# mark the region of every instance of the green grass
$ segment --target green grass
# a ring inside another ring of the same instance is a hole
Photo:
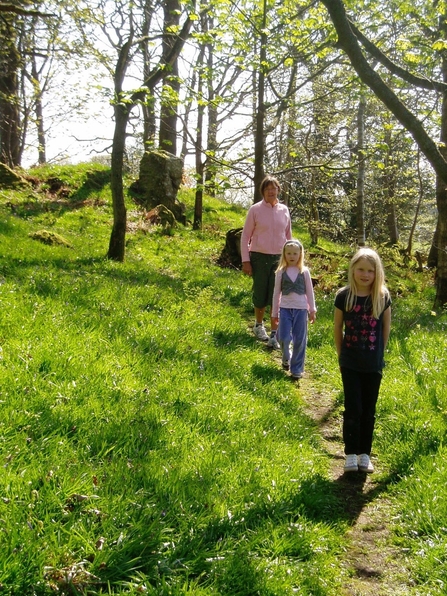
[[[146,233],[137,225],[127,236],[126,259],[123,265],[105,260],[112,218],[106,169],[95,174],[91,165],[31,171],[41,188],[22,193],[3,191],[0,195],[0,457],[3,465],[0,477],[0,594],[17,595],[76,594],[233,595],[341,595],[347,572],[339,563],[348,544],[346,532],[351,522],[339,487],[331,480],[329,456],[323,449],[318,430],[304,413],[305,394],[290,383],[274,358],[253,339],[250,281],[239,272],[215,266],[229,228],[243,225],[245,210],[206,197],[202,232],[180,226],[170,236],[155,228]],[[404,270],[392,252],[383,254],[393,298],[393,328],[379,407],[374,449],[380,462],[379,487],[395,509],[394,541],[411,553],[414,594],[445,594],[447,533],[445,446],[447,399],[445,384],[447,315],[430,313],[434,293],[430,274]],[[341,408],[341,387],[332,339],[333,291],[343,283],[349,249],[324,243],[305,252],[317,284],[318,321],[310,330],[307,367],[316,386],[334,394],[334,406]],[[28,235],[42,228],[59,234],[69,241],[73,248],[43,245]],[[45,194],[48,177],[58,177],[72,193],[63,202]],[[129,219],[138,224],[140,214],[129,202]],[[182,197],[192,215],[192,196],[184,191]],[[307,246],[305,230],[296,227],[295,232]]]

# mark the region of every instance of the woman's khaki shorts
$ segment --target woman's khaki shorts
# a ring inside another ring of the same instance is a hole
[[[253,304],[255,308],[264,308],[272,305],[272,301],[275,281],[275,273],[280,259],[280,255],[273,255],[256,252],[250,252],[250,260],[252,267],[252,278],[253,282],[252,293]]]

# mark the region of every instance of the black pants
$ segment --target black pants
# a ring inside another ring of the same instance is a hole
[[[371,451],[372,441],[375,422],[375,412],[382,376],[380,372],[366,373],[342,367],[341,372],[344,391],[343,438],[345,446],[345,454],[358,454],[365,453],[369,455]]]

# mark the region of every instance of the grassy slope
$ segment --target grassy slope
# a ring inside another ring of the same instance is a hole
[[[72,189],[68,201],[32,192],[1,191],[0,254],[0,354],[1,380],[0,454],[5,466],[1,477],[0,526],[3,536],[0,558],[0,583],[5,594],[46,594],[67,580],[90,593],[213,594],[237,595],[342,594],[346,571],[338,562],[347,545],[345,505],[328,474],[329,462],[314,425],[304,413],[305,394],[290,383],[275,358],[254,340],[249,331],[252,321],[250,281],[237,272],[215,266],[227,229],[243,224],[244,210],[207,198],[202,233],[180,228],[170,237],[159,230],[141,231],[140,214],[129,204],[133,233],[129,233],[125,264],[105,261],[112,217],[106,171],[85,166],[50,171]],[[446,427],[446,315],[430,314],[433,291],[430,276],[402,268],[398,254],[382,251],[393,296],[393,332],[380,402],[374,450],[378,457],[378,507],[384,494],[395,504],[395,542],[409,551],[413,594],[442,594],[447,573],[445,563],[447,508],[443,439]],[[343,283],[349,249],[322,242],[322,246],[306,251],[313,275],[317,277],[318,322],[309,332],[308,368],[315,386],[333,392],[334,408],[341,409],[340,381],[332,341],[332,306],[334,289]],[[27,235],[43,228],[64,235],[74,249],[43,245]],[[295,227],[295,231],[308,247],[306,230]],[[186,193],[183,198],[192,211],[192,197]]]

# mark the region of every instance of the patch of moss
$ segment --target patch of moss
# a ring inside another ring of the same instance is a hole
[[[73,248],[73,246],[65,239],[60,235],[56,233],[45,230],[40,230],[29,234],[30,237],[43,243],[49,245],[53,245],[64,246],[68,248]]]

